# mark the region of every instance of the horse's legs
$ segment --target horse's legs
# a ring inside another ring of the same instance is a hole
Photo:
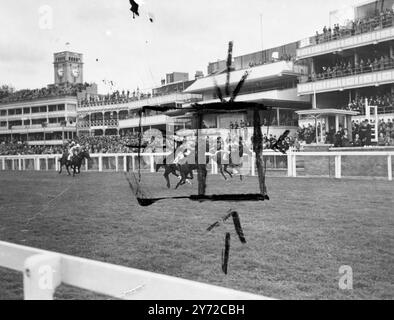
[[[172,169],[171,172],[175,177],[179,178],[179,176],[176,172],[176,169]]]
[[[65,165],[66,167],[66,169],[69,176],[71,175],[70,171],[69,170],[69,166],[71,165],[67,164]]]
[[[167,167],[165,170],[164,177],[167,183],[167,188],[168,188],[172,187],[170,185],[170,181],[169,177],[170,171]]]
[[[219,167],[219,171],[225,180],[227,180],[227,178],[224,173],[223,171],[223,167],[221,164]]]
[[[224,165],[224,171],[228,174],[229,174],[230,177],[233,178],[232,173],[228,171],[228,165]]]
[[[59,174],[63,173],[62,172],[63,165],[61,161],[60,164],[60,169]]]
[[[186,178],[191,179],[191,180],[194,179],[193,170],[192,169],[187,172],[188,176],[186,174]]]
[[[181,178],[175,188],[176,189],[181,185],[185,184],[186,180],[186,178],[187,178],[185,173],[181,167],[180,174],[181,172]]]

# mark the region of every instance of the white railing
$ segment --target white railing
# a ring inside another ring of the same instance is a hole
[[[342,178],[342,156],[348,156],[361,157],[366,156],[387,157],[387,176],[389,181],[392,181],[392,156],[394,156],[394,151],[341,151],[319,152],[294,152],[290,151],[287,156],[288,160],[288,177],[297,177],[297,158],[310,157],[334,157],[335,178],[340,179]]]
[[[286,155],[272,151],[264,151],[264,157],[269,159],[268,170],[287,170],[287,177],[297,177],[297,159],[308,157],[334,157],[335,165],[335,178],[342,179],[342,156],[348,156],[361,157],[366,156],[387,157],[387,179],[392,182],[392,159],[394,155],[394,151],[341,151],[319,152],[297,152],[289,151]],[[98,172],[109,171],[120,172],[137,171],[139,163],[137,153],[127,153],[123,154],[91,154],[91,160],[86,161],[81,169],[84,171]],[[58,161],[63,155],[29,155],[13,156],[0,156],[0,171],[4,170],[21,171],[29,170],[40,171],[59,171],[60,169]],[[141,153],[141,170],[148,171],[154,173],[155,169],[156,158],[168,155],[168,153]],[[253,154],[244,158],[244,166],[249,166],[249,173],[252,177],[256,175],[255,160],[255,155]],[[211,174],[218,174],[218,167],[215,161],[211,159],[209,163]]]
[[[0,156],[0,170],[23,171],[27,170],[42,171],[60,171],[59,159],[63,156],[58,154],[56,155],[16,155]],[[90,154],[91,160],[85,162],[80,170],[86,171],[97,172],[109,171],[120,172],[137,171],[139,163],[138,158],[138,153],[126,153],[122,154]],[[155,172],[155,168],[156,158],[169,155],[167,153],[141,153],[140,155],[143,160],[141,162],[141,169],[153,173]],[[285,158],[288,156],[272,151],[266,151],[263,155],[272,157],[270,164],[269,169],[281,169],[286,170],[286,159],[282,161],[283,166],[278,165],[280,158]],[[252,155],[245,158],[249,167],[251,176],[255,176],[255,157]],[[212,174],[218,174],[218,168],[216,162],[211,159],[209,165],[210,165]]]
[[[270,298],[253,294],[164,275],[110,264],[47,251],[32,248],[4,242],[0,242],[0,267],[9,269],[23,273],[24,300],[52,300],[57,287],[64,284],[120,299],[133,300],[269,300]]]

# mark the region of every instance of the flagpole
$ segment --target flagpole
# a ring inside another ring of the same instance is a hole
[[[260,14],[260,25],[261,41],[261,48],[262,52],[264,50],[263,41],[263,16],[264,15]]]

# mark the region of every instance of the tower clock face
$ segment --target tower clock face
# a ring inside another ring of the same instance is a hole
[[[57,72],[59,77],[63,77],[64,75],[64,69],[63,68],[59,68]]]
[[[73,68],[72,70],[72,74],[76,79],[79,75],[79,69],[77,68]]]

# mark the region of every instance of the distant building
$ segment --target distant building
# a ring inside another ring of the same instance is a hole
[[[83,54],[68,52],[54,53],[54,77],[55,83],[49,85],[45,88],[28,90],[22,90],[11,92],[0,99],[0,142],[5,141],[20,141],[26,142],[31,145],[59,145],[68,139],[76,138],[77,132],[78,104],[80,99],[89,95],[93,96],[97,96],[97,85],[93,84],[83,84]]]
[[[262,113],[262,121],[265,128],[270,127],[269,133],[279,136],[285,129],[289,129],[294,133],[298,127],[298,117],[295,111],[311,107],[309,97],[301,97],[297,95],[297,86],[299,77],[308,73],[308,67],[294,62],[298,43],[292,43],[286,45],[246,55],[235,57],[231,68],[230,79],[230,92],[233,92],[246,70],[250,73],[236,100],[247,102],[257,102],[273,108],[272,114]],[[208,76],[197,79],[184,93],[202,94],[203,100],[199,104],[219,102],[215,81],[221,90],[225,99],[231,98],[225,96],[224,91],[226,80],[226,59],[208,64]],[[251,127],[253,115],[243,112],[231,114],[211,114],[204,117],[204,126],[211,129],[230,129],[233,125]]]
[[[309,66],[309,74],[301,78],[301,82],[298,86],[298,95],[309,98],[314,108],[321,109],[344,109],[350,111],[356,111],[360,114],[352,119],[356,121],[371,117],[373,129],[373,141],[377,141],[377,128],[376,117],[388,119],[394,118],[394,15],[393,10],[394,0],[378,1],[369,1],[361,5],[331,12],[330,17],[332,25],[326,27],[325,32],[321,31],[311,37],[301,40],[297,52],[297,60]],[[345,128],[349,126],[344,116],[337,115],[337,117],[328,117],[327,121],[322,120],[322,138],[331,130],[338,131],[340,127]],[[309,120],[305,119],[304,123]],[[314,120],[310,121],[314,124]]]
[[[130,92],[121,92],[110,95],[88,95],[80,101],[78,109],[78,134],[99,136],[104,135],[115,135],[138,131],[140,122],[139,119],[139,112],[143,106],[176,106],[181,107],[183,103],[189,103],[201,101],[201,95],[185,93],[184,92],[195,80],[188,81],[188,73],[174,73],[166,76],[168,83],[162,80],[162,85],[153,89],[150,93]],[[143,117],[141,125],[143,130],[154,129],[158,129],[164,131],[169,120],[169,117],[160,111],[151,111]],[[183,128],[187,125],[188,121],[178,121],[179,129]]]
[[[189,81],[189,75],[188,73],[176,72],[172,72],[174,73],[166,74],[166,84],[169,84],[177,82],[185,82]]]
[[[83,54],[66,51],[65,52],[54,53],[54,81],[55,85],[63,84],[67,83],[74,84],[83,84]]]

